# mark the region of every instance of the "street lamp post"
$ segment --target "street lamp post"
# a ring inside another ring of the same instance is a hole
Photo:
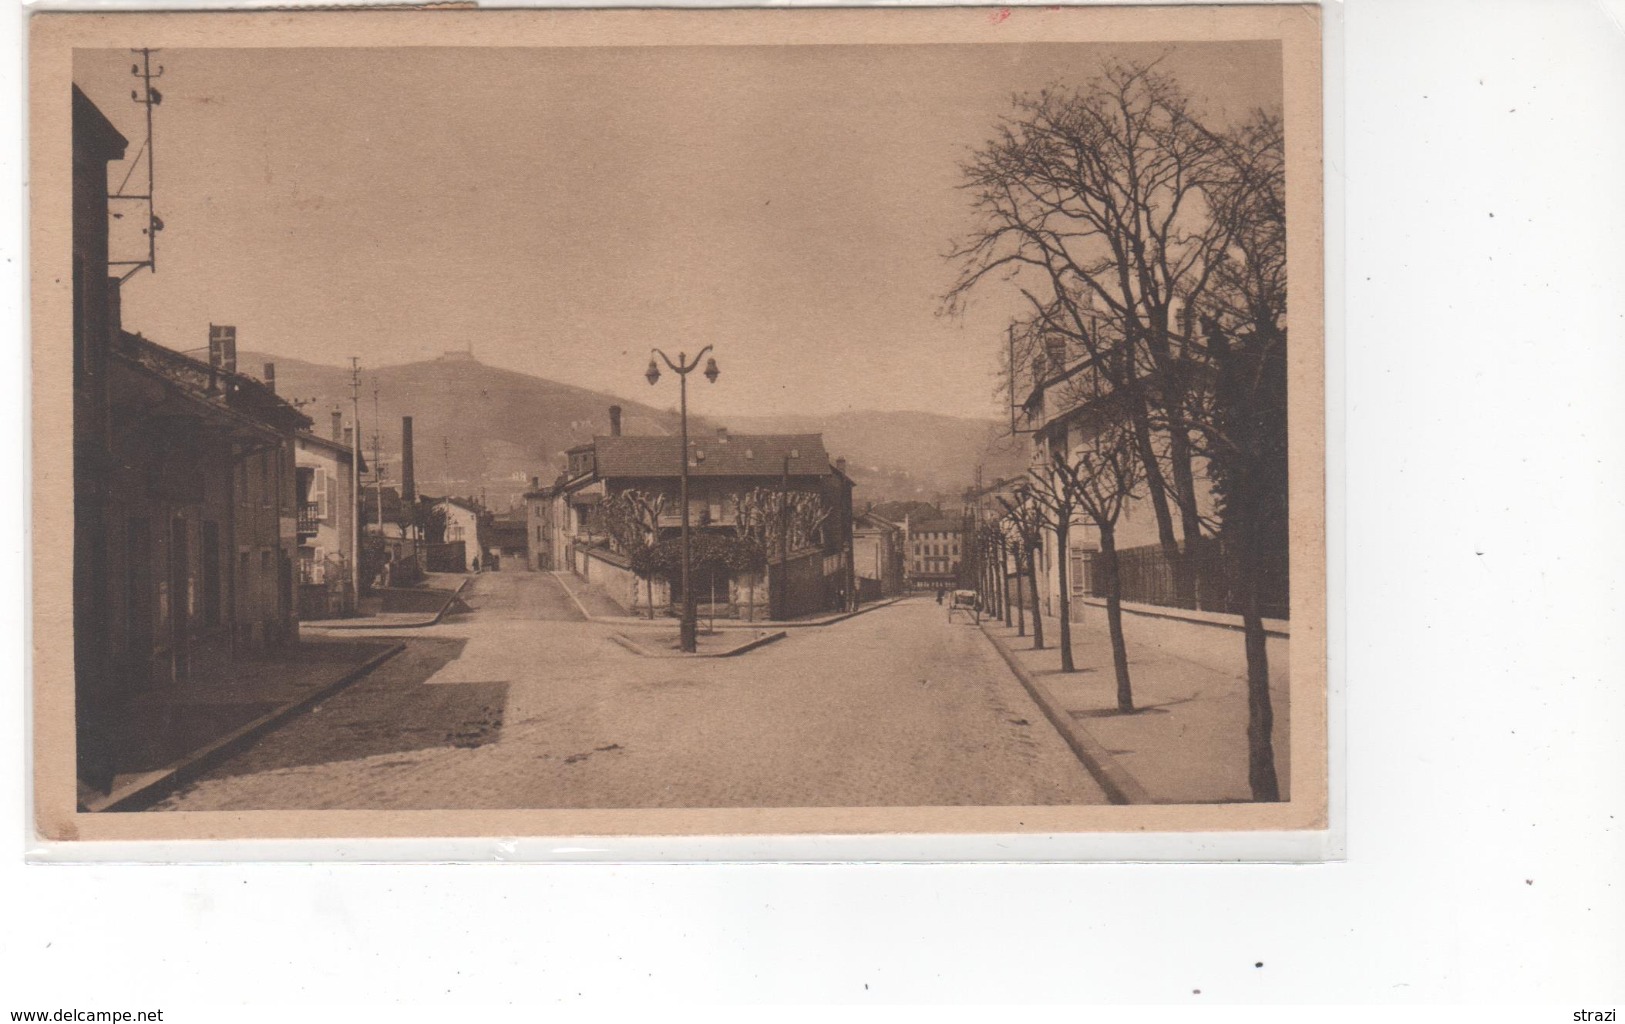
[[[687,375],[697,368],[713,347],[708,345],[689,362],[684,352],[680,352],[675,362],[658,348],[651,350],[651,357],[645,376],[651,386],[657,384],[661,374],[654,357],[658,355],[668,368],[679,375],[681,439],[680,467],[681,535],[681,579],[680,648],[684,653],[694,653],[697,649],[696,610],[690,583],[691,565],[689,482],[688,464],[689,456],[686,386]],[[704,376],[714,384],[720,373],[713,356],[705,362]]]

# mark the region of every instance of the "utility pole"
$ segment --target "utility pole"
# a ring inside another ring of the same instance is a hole
[[[163,229],[163,223],[154,210],[155,181],[153,108],[162,102],[162,94],[152,83],[165,73],[161,64],[156,71],[152,69],[151,56],[158,51],[148,48],[131,49],[131,53],[140,54],[140,63],[131,65],[131,74],[141,82],[141,87],[131,92],[132,101],[144,106],[146,136],[119,188],[109,195],[109,200],[135,201],[144,204],[145,224],[142,233],[148,239],[146,259],[126,260],[110,260],[107,266],[126,268],[119,276],[120,283],[127,280],[144,267],[156,273],[156,234]],[[124,190],[145,152],[146,192],[128,193]]]
[[[375,419],[375,428],[373,438],[374,458],[375,490],[377,501],[377,523],[380,542],[384,536],[384,514],[382,488],[383,466],[381,459],[381,442],[379,427],[381,420],[379,410],[379,387],[375,376],[373,383],[373,392]]]
[[[358,357],[350,357],[352,373],[351,387],[352,395],[351,470],[351,541],[351,580],[353,608],[359,609],[361,548],[360,541],[360,519],[362,510],[359,463],[360,455],[359,416],[359,370]]]

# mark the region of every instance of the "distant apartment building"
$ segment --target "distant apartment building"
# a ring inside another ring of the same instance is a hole
[[[904,541],[909,587],[917,589],[951,588],[957,583],[964,545],[964,525],[962,521],[945,517],[923,518],[917,519],[911,515],[904,520]]]

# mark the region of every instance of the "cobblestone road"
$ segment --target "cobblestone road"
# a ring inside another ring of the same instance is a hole
[[[410,634],[407,650],[364,680],[293,720],[168,799],[160,808],[183,810],[286,808],[479,808],[996,805],[1106,802],[1104,796],[973,625],[947,620],[933,600],[916,598],[827,627],[793,630],[789,638],[738,658],[682,661],[642,658],[609,641],[610,627],[585,621],[557,580],[545,573],[507,572],[480,576],[465,594],[471,611]]]

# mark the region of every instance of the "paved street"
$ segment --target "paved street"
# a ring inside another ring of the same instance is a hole
[[[919,597],[827,627],[800,629],[776,644],[733,659],[663,660],[642,658],[609,641],[610,627],[586,621],[557,580],[547,573],[503,572],[480,575],[463,594],[470,612],[450,616],[437,627],[409,631],[407,650],[355,685],[288,723],[159,805],[161,809],[214,810],[265,808],[462,808],[991,805],[1106,802],[1104,796],[973,624],[947,621],[941,606]]]

